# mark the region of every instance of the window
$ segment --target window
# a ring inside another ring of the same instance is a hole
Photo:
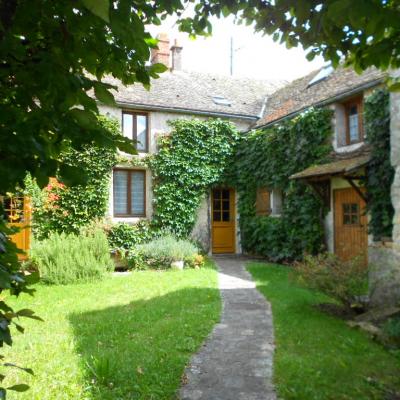
[[[114,216],[116,217],[120,216],[131,217],[141,217],[145,216],[145,176],[146,174],[144,170],[115,169],[113,173],[114,210]]]
[[[343,225],[357,225],[360,223],[359,218],[359,207],[357,203],[343,203]]]
[[[230,189],[213,189],[213,222],[229,222],[231,218],[231,206]]]
[[[349,145],[355,143],[361,142],[363,138],[362,115],[362,99],[358,98],[349,102],[345,104],[346,122],[346,144]]]
[[[271,213],[271,193],[268,189],[264,188],[259,188],[257,189],[256,202],[256,215],[270,215]]]
[[[123,112],[122,119],[122,127],[124,136],[130,138],[136,142],[136,147],[138,151],[143,152],[148,152],[149,131],[148,126],[148,115],[144,113]]]

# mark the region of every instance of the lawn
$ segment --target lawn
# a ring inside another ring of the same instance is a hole
[[[13,350],[9,355],[14,363],[35,369],[35,377],[10,371],[4,383],[8,386],[19,381],[28,383],[32,388],[24,394],[10,394],[11,399],[61,400],[66,399],[126,400],[133,399],[174,399],[186,363],[212,329],[220,314],[220,299],[217,287],[217,274],[210,261],[205,269],[157,272],[152,271],[134,272],[128,276],[115,276],[96,283],[61,286],[50,286],[38,285],[34,299],[24,296],[12,303],[18,308],[31,307],[46,321],[42,323],[25,319],[26,335],[16,334]]]
[[[400,359],[369,339],[364,333],[348,327],[345,322],[318,311],[314,306],[319,302],[328,302],[327,298],[296,286],[288,280],[289,268],[269,264],[249,263],[248,268],[255,280],[258,288],[272,304],[275,331],[276,351],[274,363],[274,380],[279,396],[283,399],[309,400],[370,399],[399,399],[390,395],[395,389],[400,390]]]

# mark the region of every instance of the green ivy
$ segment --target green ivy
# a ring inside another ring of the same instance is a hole
[[[108,205],[109,185],[112,169],[117,163],[116,150],[92,145],[85,145],[81,151],[71,150],[63,154],[64,162],[68,165],[79,167],[83,175],[87,176],[86,185],[77,185],[69,187],[56,180],[51,180],[47,187],[40,191],[32,180],[28,179],[26,183],[28,193],[32,196],[34,209],[33,216],[33,225],[35,236],[39,238],[45,238],[52,232],[78,234],[81,228],[95,220],[105,216]],[[112,135],[120,134],[120,127],[118,122],[99,115],[100,124]]]
[[[153,173],[154,211],[153,221],[155,226],[172,231],[179,237],[183,237],[189,235],[196,221],[196,212],[203,196],[208,188],[224,180],[225,173],[233,159],[234,148],[239,138],[238,132],[231,123],[221,120],[214,120],[202,121],[194,119],[191,120],[177,120],[170,122],[172,133],[166,137],[162,137],[159,142],[159,152],[149,159],[149,165]]]
[[[240,229],[243,249],[247,252],[264,256],[275,261],[300,259],[305,252],[315,254],[324,247],[324,231],[322,221],[324,210],[321,202],[306,184],[288,179],[291,175],[312,165],[324,162],[332,149],[329,140],[332,133],[331,123],[332,111],[325,109],[312,109],[305,113],[264,130],[259,130],[243,137],[237,150],[235,164],[237,189],[239,196]],[[281,189],[285,198],[281,216],[257,216],[255,207],[257,188]]]
[[[365,122],[366,140],[371,146],[371,161],[368,168],[367,184],[368,202],[367,209],[370,214],[369,228],[375,240],[379,240],[385,237],[392,237],[392,224],[394,212],[392,203],[390,190],[394,177],[394,169],[391,165],[390,160],[390,95],[386,89],[378,89],[365,100]]]

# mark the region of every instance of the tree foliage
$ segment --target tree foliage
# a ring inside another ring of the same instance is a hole
[[[197,13],[195,20],[208,15],[226,16],[230,14],[235,15],[238,21],[254,26],[256,31],[272,35],[275,40],[286,44],[288,48],[299,45],[308,50],[308,58],[312,59],[317,55],[321,55],[336,67],[342,58],[357,71],[361,72],[371,66],[375,66],[383,70],[400,67],[400,6],[398,0],[296,0],[290,0],[278,1],[266,0],[233,1],[229,0],[215,2],[211,1],[201,0],[195,8]]]
[[[390,162],[390,107],[389,109],[390,97],[386,89],[379,89],[367,98],[365,102],[365,111],[364,116],[365,120],[366,140],[371,146],[371,161],[368,167],[367,178],[367,188],[368,200],[367,209],[370,213],[369,228],[375,240],[379,240],[383,238],[392,236],[394,209],[392,203],[390,190],[393,182],[395,172]]]
[[[224,175],[232,159],[233,152],[238,138],[237,130],[231,123],[220,120],[201,121],[195,119],[191,120],[176,120],[171,122],[172,131],[170,135],[160,139],[160,147],[159,152],[149,159],[149,163],[154,179],[154,203],[155,211],[153,222],[155,226],[169,230],[180,237],[184,237],[190,234],[196,220],[196,213],[202,197],[210,187],[224,180]]]
[[[238,206],[240,217],[241,242],[245,251],[264,256],[275,261],[301,259],[304,253],[317,253],[324,248],[324,231],[321,221],[324,211],[321,202],[306,184],[288,179],[292,175],[314,164],[323,163],[331,149],[329,139],[332,133],[331,122],[331,111],[326,109],[311,110],[292,119],[243,137],[238,147],[235,161],[236,185],[239,196]],[[256,196],[258,188],[279,189],[284,193],[284,202],[281,217],[256,215]]]
[[[35,183],[30,180],[27,191],[33,200],[33,225],[35,237],[41,239],[48,237],[51,232],[79,234],[81,228],[97,219],[103,218],[108,208],[109,188],[112,168],[117,164],[117,155],[115,149],[100,147],[92,143],[83,146],[80,152],[70,149],[60,155],[61,159],[68,165],[79,165],[81,173],[87,176],[86,183],[71,186],[67,186],[59,179],[52,179],[41,192]],[[119,122],[103,116],[99,116],[100,125],[104,127],[114,136],[118,136],[120,129]]]

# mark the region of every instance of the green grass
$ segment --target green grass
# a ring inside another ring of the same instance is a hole
[[[103,281],[90,284],[80,284],[64,286],[38,286],[34,299],[24,296],[12,303],[18,308],[29,307],[35,310],[46,322],[23,320],[27,334],[15,334],[15,344],[12,351],[7,351],[8,358],[18,365],[34,368],[34,378],[22,372],[7,371],[6,386],[19,382],[28,383],[32,388],[24,394],[10,394],[11,399],[61,400],[66,399],[126,400],[133,399],[174,399],[186,363],[212,329],[220,314],[220,303],[216,272],[209,262],[206,268],[194,270],[155,272],[151,271],[135,272],[128,276],[111,277]]]
[[[389,395],[389,391],[400,390],[400,360],[380,346],[369,339],[364,333],[348,327],[343,321],[320,312],[313,306],[320,302],[327,302],[327,298],[296,286],[288,280],[289,268],[268,264],[249,263],[248,268],[256,282],[258,288],[272,304],[274,322],[276,349],[274,364],[274,382],[281,399],[311,400],[318,399],[324,400],[355,399],[359,400],[374,399],[393,399]]]

